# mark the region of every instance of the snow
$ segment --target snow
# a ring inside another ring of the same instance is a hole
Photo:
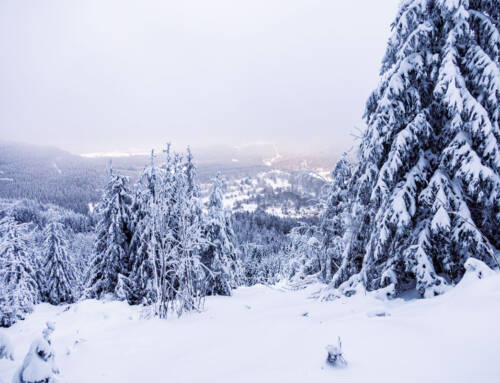
[[[450,218],[447,212],[442,205],[438,208],[438,209],[433,218],[431,222],[431,229],[433,232],[437,232],[441,229],[445,230],[449,230],[450,228],[451,223],[450,222]]]
[[[259,206],[255,203],[245,203],[241,205],[241,210],[249,212],[255,212],[258,207]]]
[[[460,0],[440,0],[439,3],[440,5],[445,7],[451,11],[453,11],[458,8],[460,4]]]
[[[276,145],[273,144],[274,149],[275,153],[274,157],[273,157],[269,159],[264,159],[263,162],[266,166],[272,166],[274,162],[275,162],[281,158],[282,158],[281,154],[279,154],[277,149]]]
[[[141,307],[129,307],[125,302],[107,302],[88,300],[67,307],[42,304],[26,319],[5,330],[14,345],[15,362],[0,359],[0,380],[9,381],[21,363],[32,341],[39,335],[44,323],[49,319],[57,324],[52,337],[57,363],[61,370],[60,381],[78,383],[159,381],[164,377],[173,382],[353,382],[373,381],[396,382],[446,381],[461,382],[497,382],[499,373],[500,334],[497,330],[497,319],[500,314],[500,275],[496,273],[480,280],[467,278],[467,282],[441,296],[424,300],[377,300],[373,294],[355,296],[327,302],[310,299],[310,295],[322,286],[316,285],[304,290],[290,291],[283,287],[258,286],[237,289],[232,297],[208,297],[203,313],[166,319],[141,319]],[[337,343],[338,335],[342,340],[342,351],[349,366],[344,369],[333,369],[326,364],[326,346]]]
[[[290,188],[291,186],[289,179],[289,175],[281,171],[277,170],[272,170],[274,171],[260,173],[256,176],[263,182],[274,190],[281,188]]]
[[[464,277],[461,281],[461,285],[480,279],[494,275],[494,271],[489,268],[485,263],[475,258],[471,257],[466,260],[464,267],[467,271]]]
[[[62,172],[60,168],[58,166],[56,162],[53,162],[52,165],[58,174],[62,174]]]

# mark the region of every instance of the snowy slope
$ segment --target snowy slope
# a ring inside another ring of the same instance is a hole
[[[497,327],[500,314],[500,274],[477,281],[468,280],[442,296],[425,300],[405,300],[381,301],[372,296],[356,296],[332,302],[321,302],[307,298],[318,286],[299,291],[259,286],[238,289],[233,297],[210,297],[203,313],[165,320],[140,320],[140,308],[117,302],[83,301],[68,308],[39,305],[34,314],[10,328],[0,330],[9,337],[14,345],[15,362],[0,359],[0,381],[9,382],[14,371],[21,363],[32,339],[39,334],[46,320],[56,321],[56,329],[53,336],[57,362],[62,372],[61,381],[76,383],[97,383],[166,381],[171,382],[373,382],[497,382],[500,375],[500,334]],[[337,334],[342,337],[348,369],[338,370],[325,365],[325,346],[336,341]],[[382,312],[389,313],[384,317],[376,316]]]

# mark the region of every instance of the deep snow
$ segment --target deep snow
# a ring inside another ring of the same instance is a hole
[[[70,306],[38,305],[32,316],[8,329],[0,329],[13,343],[15,361],[0,360],[0,381],[10,382],[14,371],[20,366],[32,340],[40,335],[46,321],[55,321],[56,329],[52,336],[57,364],[61,370],[60,381],[75,383],[154,382],[367,382],[498,382],[500,375],[500,334],[498,326],[500,315],[500,274],[494,274],[478,281],[470,278],[442,296],[424,300],[402,300],[382,301],[369,294],[328,302],[320,302],[308,297],[320,286],[312,286],[305,290],[290,291],[285,288],[258,286],[237,289],[232,297],[211,297],[207,299],[204,312],[165,320],[141,319],[141,309],[119,302],[84,301]],[[326,345],[337,343],[337,335],[342,338],[344,356],[349,365],[344,369],[333,369],[326,364]]]

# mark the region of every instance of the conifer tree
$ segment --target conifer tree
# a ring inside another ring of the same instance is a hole
[[[130,266],[128,249],[131,235],[130,230],[130,206],[132,202],[127,178],[111,171],[109,180],[99,207],[100,218],[96,228],[96,241],[90,266],[85,294],[89,298],[100,298],[105,294],[110,293],[114,294],[119,280],[119,275],[128,276]]]
[[[186,311],[199,310],[206,292],[205,281],[205,271],[200,258],[201,250],[204,244],[204,239],[202,235],[202,224],[200,218],[198,201],[191,187],[181,155],[175,153],[172,158],[167,152],[168,159],[162,193],[164,201],[161,205],[162,227],[162,252],[161,262],[162,276],[161,282],[163,286],[162,292],[161,317],[166,316],[168,310],[175,310],[179,316]]]
[[[344,153],[340,160],[338,161],[332,174],[332,183],[328,192],[325,208],[320,218],[318,230],[318,236],[320,243],[322,257],[324,264],[324,270],[322,270],[322,279],[325,281],[331,281],[332,275],[339,267],[342,259],[344,248],[344,236],[346,232],[348,207],[348,186],[351,176],[351,165],[347,158],[347,153]]]
[[[150,166],[146,168],[135,187],[135,195],[131,210],[132,220],[131,224],[132,236],[130,248],[131,273],[129,277],[130,289],[128,299],[131,304],[137,304],[141,303],[147,305],[153,304],[157,301],[159,294],[158,270],[157,265],[160,255],[160,237],[158,221],[158,183],[160,176],[157,172],[154,161],[154,152],[152,152]]]
[[[0,221],[0,326],[9,327],[17,321],[25,318],[26,314],[33,311],[33,305],[39,301],[39,288],[36,282],[32,264],[33,260],[28,252],[27,235],[27,228],[26,224],[19,224],[11,217],[7,216]]]
[[[348,186],[351,176],[351,165],[347,158],[347,154],[345,152],[332,171],[332,181],[327,191],[325,204],[317,226],[303,221],[299,226],[292,229],[288,237],[290,242],[285,251],[286,255],[289,260],[285,275],[291,279],[292,284],[301,285],[313,277],[324,282],[330,282],[334,273],[339,269],[344,253],[345,236],[349,223],[348,207],[349,209]]]
[[[325,252],[321,251],[321,244],[318,238],[318,231],[317,227],[303,222],[298,226],[293,228],[289,235],[289,244],[285,251],[289,262],[288,266],[285,272],[286,276],[294,286],[301,286],[306,281],[314,278],[316,281],[322,279],[326,266]]]
[[[72,303],[76,301],[78,297],[77,288],[77,276],[74,263],[68,252],[68,245],[63,225],[57,222],[52,222],[46,225],[44,232],[45,240],[43,244],[42,252],[42,256],[44,260],[44,272],[46,283],[45,290],[45,294],[49,303],[56,305],[62,303]]]
[[[222,193],[223,183],[220,173],[217,173],[216,178],[214,179],[207,206],[207,213],[205,217],[204,228],[204,235],[207,245],[203,252],[202,258],[203,262],[211,272],[209,276],[208,287],[209,294],[224,295],[230,295],[233,288],[237,287],[240,273],[240,266],[238,262],[236,249],[234,245],[235,240],[231,222],[223,206],[223,197]]]
[[[165,163],[157,169],[152,158],[151,166],[146,170],[138,183],[132,211],[133,217],[131,226],[133,233],[130,249],[131,270],[128,280],[128,302],[151,305],[153,315],[165,318],[170,311],[175,311],[179,315],[186,311],[198,310],[206,293],[206,272],[199,258],[204,241],[202,229],[201,210],[198,197],[199,193],[195,178],[195,169],[190,151],[185,162],[181,155],[171,152],[170,144],[165,151]]]
[[[184,166],[184,170],[186,178],[187,185],[187,189],[188,193],[194,197],[199,197],[199,188],[196,182],[196,167],[194,163],[194,159],[190,147],[187,148],[186,160]]]
[[[500,79],[499,50],[500,1],[496,0],[406,0],[401,3],[382,65],[381,83],[368,100],[365,117],[367,125],[359,151],[359,163],[349,186],[351,203],[350,211],[354,227],[346,243],[346,256],[341,267],[333,279],[331,288],[361,284],[369,290],[385,288],[389,296],[416,285],[421,296],[431,296],[441,293],[447,285],[456,283],[464,273],[464,264],[468,257],[475,257],[496,268],[492,249],[500,247],[500,140],[499,119]]]

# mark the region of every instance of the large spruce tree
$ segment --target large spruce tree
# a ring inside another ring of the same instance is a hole
[[[141,304],[150,305],[157,301],[159,293],[159,285],[158,262],[160,255],[160,246],[161,242],[159,229],[158,214],[159,181],[161,176],[157,171],[154,161],[154,153],[152,150],[151,157],[151,163],[144,171],[135,186],[135,193],[131,211],[131,225],[132,235],[131,244],[129,250],[130,255],[131,271],[129,277],[129,286],[128,301],[132,304]]]
[[[500,45],[500,0],[405,0],[401,5],[392,27],[393,31],[382,66],[380,85],[369,98],[365,115],[367,126],[359,151],[359,163],[350,184],[351,215],[356,226],[346,243],[346,259],[333,279],[332,287],[350,291],[351,287],[361,284],[369,290],[386,288],[388,296],[415,286],[422,296],[433,296],[460,280],[464,272],[464,263],[468,257],[475,257],[495,268],[494,247],[500,248],[500,131],[499,127],[500,71],[499,59]]]
[[[121,295],[121,292],[115,291],[118,285],[121,290],[120,276],[127,276],[130,268],[129,256],[130,232],[130,207],[132,200],[128,185],[128,178],[111,172],[109,180],[105,189],[103,197],[98,210],[100,218],[96,228],[96,240],[88,276],[85,294],[87,298],[100,298],[105,294],[109,293]]]

